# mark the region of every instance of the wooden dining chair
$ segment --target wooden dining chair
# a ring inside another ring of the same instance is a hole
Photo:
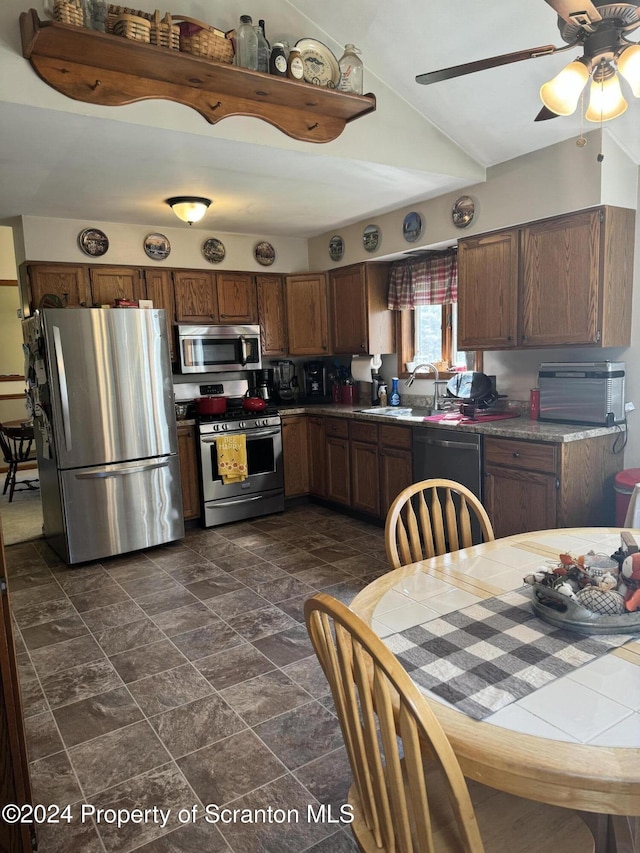
[[[482,541],[493,541],[495,537],[489,517],[480,500],[466,487],[455,481],[444,479],[429,479],[409,485],[395,498],[387,514],[385,528],[385,546],[388,560],[392,568],[397,568],[417,561],[468,547],[473,544],[472,517],[477,520]]]
[[[8,467],[3,490],[3,496],[9,488],[9,502],[12,502],[16,484],[18,466],[34,459],[33,447],[34,439],[33,427],[27,425],[13,426],[0,423],[0,447],[4,460]],[[30,489],[38,488],[34,484],[39,482],[37,478],[21,480],[21,484]]]
[[[593,853],[595,845],[591,832],[575,812],[505,794],[476,783],[467,784],[450,743],[428,703],[400,663],[373,631],[345,605],[323,592],[305,601],[305,618],[312,643],[330,686],[354,779],[347,796],[354,817],[350,827],[363,853],[545,853]]]

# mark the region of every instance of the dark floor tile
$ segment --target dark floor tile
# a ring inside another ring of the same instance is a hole
[[[295,622],[277,607],[272,605],[263,608],[228,618],[229,625],[248,641],[254,641],[294,626]]]
[[[75,803],[82,800],[83,796],[74,772],[66,752],[59,752],[31,763],[29,768],[33,802],[46,805],[58,804],[63,805]]]
[[[258,584],[287,575],[285,571],[272,563],[262,562],[245,568],[234,566],[229,567],[229,572],[237,579],[248,586],[253,588]]]
[[[248,643],[227,650],[210,655],[195,662],[196,667],[217,690],[222,690],[226,687],[275,669],[275,665],[252,645]]]
[[[330,692],[329,684],[320,664],[316,656],[313,655],[299,660],[283,667],[283,671],[296,682],[302,686],[308,693],[317,698],[325,695]]]
[[[7,567],[9,570],[9,579],[23,573],[28,573],[35,568],[41,569],[46,565],[40,552],[36,548],[32,542],[5,546],[5,559]]]
[[[110,605],[116,604],[127,601],[130,601],[130,597],[124,589],[113,581],[112,584],[103,586],[98,589],[75,594],[68,593],[71,601],[78,612],[82,613]]]
[[[180,590],[180,586],[170,575],[163,571],[163,572],[140,578],[125,580],[120,580],[120,585],[131,597],[135,599],[169,589]]]
[[[263,597],[259,595],[251,589],[244,586],[236,591],[215,597],[207,600],[207,607],[226,620],[239,614],[245,613],[265,607],[268,603]]]
[[[52,709],[66,705],[122,686],[121,680],[107,659],[90,662],[71,667],[63,671],[40,677],[42,687]]]
[[[303,624],[305,623],[304,610],[304,604],[309,596],[307,595],[301,595],[278,603],[278,607],[298,623]]]
[[[284,666],[295,661],[313,654],[313,650],[305,625],[296,624],[285,630],[253,641],[254,646],[278,666]]]
[[[51,575],[48,583],[37,584],[30,587],[19,590],[11,589],[11,599],[12,613],[20,623],[20,615],[35,605],[43,605],[57,600],[66,598],[64,591]]]
[[[143,719],[142,713],[126,688],[122,687],[90,697],[54,710],[53,715],[66,746],[71,747],[98,737],[114,730],[122,728]]]
[[[88,635],[88,628],[75,611],[74,614],[63,618],[28,628],[20,629],[26,647],[32,650],[84,635]]]
[[[220,535],[231,542],[236,543],[245,536],[255,531],[253,520],[249,521],[245,521],[235,522],[218,527],[217,529]]]
[[[129,690],[144,713],[149,716],[177,707],[213,692],[211,684],[189,664],[131,683],[128,687]]]
[[[208,745],[224,739],[246,728],[245,724],[224,699],[218,695],[209,695],[190,703],[152,717],[149,721],[173,757],[177,758],[196,751]]]
[[[104,587],[110,587],[116,583],[103,566],[99,565],[91,568],[71,568],[65,567],[65,570],[56,571],[55,574],[56,579],[60,585],[69,596],[79,594],[96,591]]]
[[[329,563],[335,563],[348,557],[356,555],[358,553],[355,549],[344,543],[340,544],[333,542],[329,544],[318,548],[310,548],[312,553]]]
[[[25,732],[29,761],[34,761],[61,751],[64,747],[57,728],[55,721],[51,712],[47,711],[25,719]]]
[[[253,530],[234,540],[235,544],[248,550],[255,551],[270,545],[278,544],[278,541],[268,533],[257,530]]]
[[[285,577],[265,582],[260,584],[255,587],[256,592],[272,603],[279,603],[287,599],[302,595],[310,596],[315,592],[314,588],[301,580],[299,576],[287,575]]]
[[[162,826],[160,820],[138,824],[128,822],[119,827],[115,824],[100,823],[98,829],[106,850],[110,853],[125,853],[146,844],[179,827],[177,815],[181,809],[188,808],[195,802],[193,792],[174,764],[169,765],[146,772],[88,799],[96,808],[109,809],[131,809],[134,804],[136,808],[153,810],[154,808],[171,811],[166,826]]]
[[[239,589],[243,587],[243,583],[230,575],[222,572],[220,574],[197,582],[188,584],[185,588],[199,599],[205,601],[214,597],[223,595]]]
[[[242,549],[243,553],[222,557],[218,555],[210,558],[219,568],[226,572],[231,573],[240,579],[239,570],[259,567],[263,565],[269,565],[263,559],[253,552]]]
[[[334,564],[336,568],[356,577],[365,577],[375,572],[385,573],[389,570],[384,555],[384,548],[382,560],[370,554],[358,554],[336,562]]]
[[[69,750],[69,756],[77,777],[86,795],[90,796],[154,768],[164,765],[170,760],[170,756],[147,721],[143,720],[130,726],[115,730]]]
[[[164,571],[169,572],[181,566],[190,565],[197,561],[193,549],[179,543],[174,543],[150,550],[146,552],[147,556],[157,565],[161,567]]]
[[[136,853],[205,853],[230,853],[229,847],[216,826],[201,819],[196,822],[181,827],[148,843],[141,847],[136,848]]]
[[[249,726],[254,726],[275,716],[311,701],[310,695],[298,684],[291,679],[280,670],[274,671],[234,685],[220,691],[221,695]]]
[[[8,585],[9,593],[12,599],[14,594],[21,590],[33,588],[40,585],[45,585],[51,583],[54,577],[51,572],[47,567],[29,567],[26,571],[15,574],[8,572]]]
[[[57,588],[63,597],[50,601],[34,603],[17,608],[12,605],[12,613],[23,633],[28,629],[45,624],[49,622],[64,620],[74,616],[77,612],[71,603],[56,584]],[[29,591],[23,589],[23,594]]]
[[[357,578],[353,578],[327,587],[324,587],[322,591],[338,599],[343,603],[348,605],[352,602],[354,598],[369,582],[365,579]]]
[[[73,819],[71,823],[44,823],[37,826],[38,850],[42,853],[104,853],[104,848],[99,838],[94,825],[90,819],[83,823],[80,817],[80,805],[72,807]]]
[[[216,557],[223,558],[240,558],[246,555],[246,551],[242,548],[230,541],[219,535],[214,538],[210,536],[197,539],[191,546],[195,553],[199,554],[203,559],[214,563]]]
[[[339,830],[339,831],[328,837],[319,843],[308,849],[307,853],[359,853],[359,848],[350,829]],[[345,811],[346,821],[348,821],[350,812]]]
[[[300,549],[296,554],[275,558],[273,563],[286,572],[292,574],[296,574],[307,569],[326,564],[321,558]]]
[[[124,682],[128,683],[180,666],[185,662],[185,658],[167,638],[158,642],[127,651],[110,657],[110,661]]]
[[[83,618],[88,627],[94,634],[98,632],[109,628],[118,627],[142,619],[145,615],[144,611],[140,608],[136,602],[130,600],[121,603],[107,606],[89,611],[83,614]]]
[[[256,726],[255,732],[290,770],[294,770],[341,746],[343,742],[338,720],[318,702],[314,701]]]
[[[105,565],[105,569],[113,579],[120,583],[124,581],[131,581],[136,579],[145,578],[152,576],[161,576],[166,573],[160,567],[143,555],[118,564],[109,563]]]
[[[202,627],[172,637],[172,641],[188,660],[194,661],[209,655],[215,650],[222,651],[244,643],[242,637],[217,616],[217,622],[212,622]]]
[[[48,704],[37,677],[27,677],[24,675],[19,675],[19,685],[24,717],[29,717],[41,714],[48,709]]]
[[[166,611],[153,617],[154,623],[166,634],[171,637],[210,624],[218,624],[219,620],[203,602],[197,601],[195,603],[173,610]]]
[[[112,655],[156,642],[164,638],[163,634],[150,618],[146,617],[142,619],[116,627],[97,631],[95,635],[97,641],[107,655]]]
[[[285,773],[285,769],[273,754],[253,732],[244,731],[177,760],[178,765],[202,802],[222,805],[277,778]]]
[[[95,660],[104,659],[104,653],[91,635],[87,634],[73,639],[36,649],[31,651],[31,658],[38,674],[42,677],[61,671],[70,667]]]
[[[275,558],[293,556],[303,553],[295,543],[295,539],[292,543],[280,540],[276,540],[269,544],[259,547],[253,547],[251,550],[259,556],[270,562],[275,562]]]
[[[351,575],[345,571],[344,567],[327,563],[297,572],[296,577],[304,583],[317,589],[322,589],[326,587],[343,581],[346,579],[351,579]]]
[[[353,782],[353,776],[345,747],[342,746],[335,751],[328,753],[296,770],[294,774],[299,781],[303,784],[320,803],[330,806],[333,812],[339,815],[341,807],[347,802],[347,795],[350,787]]]
[[[147,615],[152,617],[166,611],[176,609],[195,603],[198,600],[183,587],[178,591],[168,590],[141,597],[137,599],[137,603],[144,611]]]
[[[203,580],[210,577],[219,576],[225,573],[211,562],[205,562],[203,558],[198,555],[198,563],[184,566],[170,571],[170,576],[179,583],[185,585]]]

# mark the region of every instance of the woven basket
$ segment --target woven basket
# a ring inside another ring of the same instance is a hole
[[[84,14],[83,9],[79,0],[55,0],[53,7],[53,19],[62,23],[78,26],[84,26]]]
[[[173,24],[170,13],[166,13],[163,19],[160,21],[160,13],[157,9],[151,22],[150,33],[150,42],[155,45],[176,50],[180,50],[180,29],[177,24]]]
[[[105,29],[107,33],[113,33],[116,20],[123,15],[134,15],[134,16],[151,20],[152,16],[149,12],[134,9],[117,5],[109,4],[108,9]]]
[[[174,19],[180,20],[180,51],[226,64],[232,64],[234,55],[233,43],[224,32],[201,21],[183,16],[174,15]]]
[[[118,17],[113,26],[113,33],[118,36],[124,37],[128,39],[148,43],[150,40],[151,21],[143,17],[127,14],[123,14]]]

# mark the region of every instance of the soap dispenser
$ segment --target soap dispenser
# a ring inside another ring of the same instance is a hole
[[[389,406],[400,406],[399,379],[398,377],[392,377],[392,385],[391,392],[389,398]]]

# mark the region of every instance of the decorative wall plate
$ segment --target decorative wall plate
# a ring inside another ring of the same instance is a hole
[[[258,263],[264,266],[269,266],[274,263],[276,255],[274,247],[269,242],[259,242],[254,248],[254,257]]]
[[[416,212],[410,212],[405,217],[403,221],[403,236],[406,241],[412,243],[417,241],[422,235],[424,228],[424,222],[420,213]]]
[[[363,241],[364,249],[369,252],[375,251],[379,248],[381,240],[381,233],[379,227],[376,225],[371,224],[366,226],[363,233]]]
[[[84,253],[93,257],[99,257],[105,254],[109,247],[109,241],[105,233],[99,229],[89,228],[82,231],[79,235],[78,239],[80,248]]]
[[[202,252],[205,259],[212,263],[219,263],[225,258],[226,250],[224,245],[218,238],[209,238],[202,244]]]
[[[473,219],[475,212],[475,204],[473,200],[470,196],[465,195],[458,198],[455,202],[452,209],[452,219],[455,226],[461,228],[467,227]]]
[[[171,247],[169,241],[165,235],[158,233],[153,233],[146,236],[144,240],[144,250],[147,256],[155,260],[163,260],[167,258],[171,251]]]
[[[330,258],[335,261],[341,260],[344,254],[344,242],[342,237],[338,235],[334,235],[330,240],[329,245],[329,250]]]
[[[330,88],[336,88],[340,80],[340,69],[337,59],[329,48],[317,40],[309,38],[303,38],[298,41],[295,46],[300,49],[304,70],[304,82]]]

